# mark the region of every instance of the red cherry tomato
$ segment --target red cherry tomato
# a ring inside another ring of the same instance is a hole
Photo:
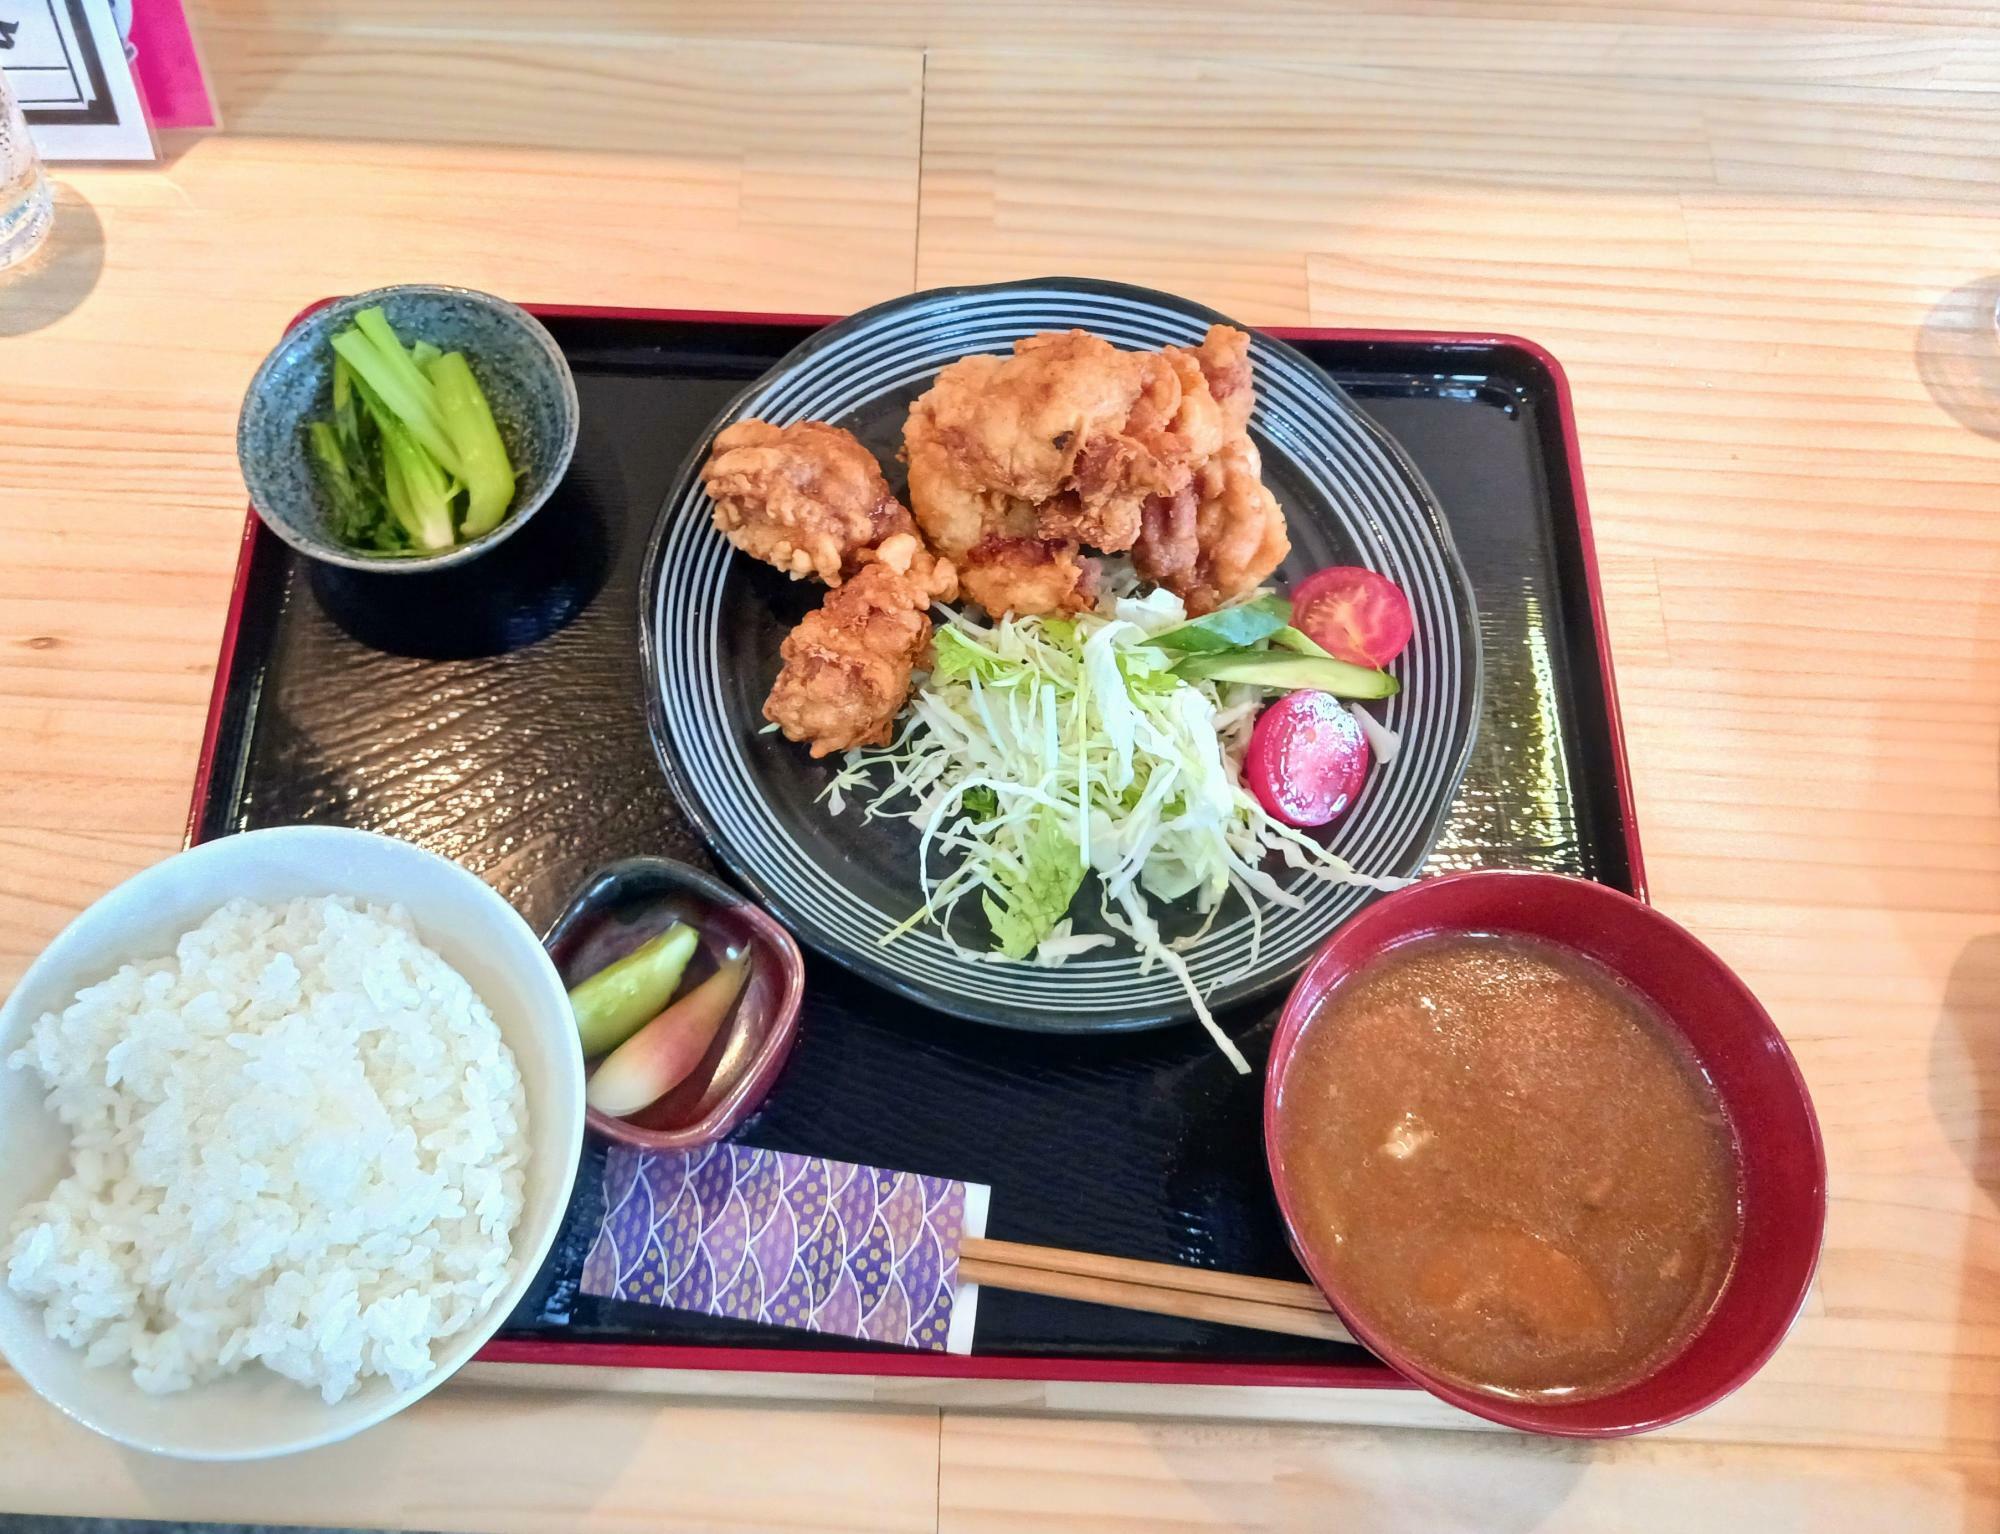
[[[1300,828],[1324,825],[1345,812],[1363,787],[1370,762],[1369,746],[1361,727],[1343,704],[1323,691],[1296,691],[1270,705],[1256,722],[1245,760],[1245,777],[1253,793],[1269,814],[1286,824]]]
[[[1381,574],[1363,567],[1322,568],[1296,585],[1292,590],[1293,624],[1340,660],[1371,668],[1385,668],[1409,643],[1414,627],[1409,601],[1396,585]]]

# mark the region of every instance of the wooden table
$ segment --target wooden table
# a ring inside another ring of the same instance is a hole
[[[353,1444],[269,1467],[200,1471],[125,1454],[68,1425],[0,1374],[0,1508],[488,1530],[658,1529],[1987,1529],[2000,1517],[2000,810],[2000,348],[2000,20],[1979,3],[1470,0],[779,4],[626,0],[211,0],[198,17],[232,131],[173,143],[160,169],[57,169],[58,233],[39,268],[0,287],[0,964],[12,975],[78,906],[178,843],[242,510],[231,425],[252,365],[303,300],[398,279],[449,279],[537,300],[838,312],[916,287],[1062,270],[1180,289],[1249,321],[1519,331],[1552,347],[1573,376],[1655,898],[1732,960],[1767,1002],[1802,1059],[1828,1135],[1833,1205],[1817,1295],[1792,1339],[1758,1380],[1716,1411],[1660,1439],[1593,1448],[1429,1428],[1020,1415],[892,1397],[866,1408],[524,1391],[464,1380]],[[1358,1413],[1450,1421],[1401,1395]]]

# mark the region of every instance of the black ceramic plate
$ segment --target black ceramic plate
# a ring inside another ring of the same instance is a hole
[[[705,440],[668,496],[649,557],[641,610],[655,747],[678,799],[734,873],[806,943],[894,990],[960,1017],[1049,1031],[1086,1031],[1151,1026],[1193,1015],[1182,985],[1123,941],[1055,969],[998,960],[976,963],[930,928],[879,941],[921,905],[912,826],[830,813],[821,796],[836,767],[763,730],[762,708],[786,633],[824,593],[734,552],[714,530],[699,476]],[[1323,372],[1289,346],[1259,335],[1252,343],[1258,402],[1252,422],[1269,484],[1286,510],[1293,546],[1281,582],[1330,564],[1362,564],[1389,574],[1412,600],[1416,638],[1394,667],[1403,688],[1380,715],[1405,741],[1393,763],[1376,766],[1362,795],[1329,839],[1334,850],[1367,874],[1414,875],[1439,833],[1473,745],[1481,672],[1474,600],[1434,499],[1411,464]],[[1195,342],[1220,315],[1187,301],[1137,288],[1062,279],[916,294],[866,311],[814,335],[725,409],[712,430],[742,418],[830,420],[855,432],[901,487],[896,455],[908,406],[944,365],[970,353],[1005,351],[1022,335],[1081,326],[1129,348]],[[1211,1007],[1262,997],[1294,975],[1326,935],[1370,896],[1363,886],[1335,887],[1275,864],[1268,871],[1302,898],[1295,908],[1265,908],[1254,946],[1250,913],[1236,900],[1182,955]],[[1166,909],[1160,923],[1169,939],[1195,931],[1197,913]],[[1095,890],[1087,883],[1074,908],[1077,931],[1094,931]],[[983,949],[984,932],[953,931]]]

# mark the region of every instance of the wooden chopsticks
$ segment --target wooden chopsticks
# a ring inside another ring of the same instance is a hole
[[[960,1247],[959,1281],[1189,1319],[1349,1343],[1354,1341],[1314,1285],[980,1238],[967,1238]]]

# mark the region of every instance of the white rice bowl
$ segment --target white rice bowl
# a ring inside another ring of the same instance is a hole
[[[39,1073],[51,1107],[72,1133],[72,1172],[15,1221],[4,1274],[15,1295],[42,1303],[48,1335],[84,1349],[91,1365],[129,1368],[141,1390],[170,1393],[256,1363],[340,1401],[367,1375],[416,1384],[435,1368],[431,1347],[482,1314],[502,1290],[524,1190],[525,1106],[520,1076],[488,1008],[462,976],[419,940],[406,912],[329,895],[269,906],[231,900],[179,940],[173,955],[125,966],[37,1021],[29,1042],[6,1063]]]
[[[90,907],[33,963],[0,1011],[0,1352],[29,1385],[86,1425],[136,1447],[188,1458],[239,1459],[289,1452],[340,1439],[408,1405],[467,1361],[518,1304],[560,1227],[581,1151],[583,1067],[562,984],[533,930],[486,884],[442,858],[381,836],[331,828],[284,828],[218,839],[146,870]]]

